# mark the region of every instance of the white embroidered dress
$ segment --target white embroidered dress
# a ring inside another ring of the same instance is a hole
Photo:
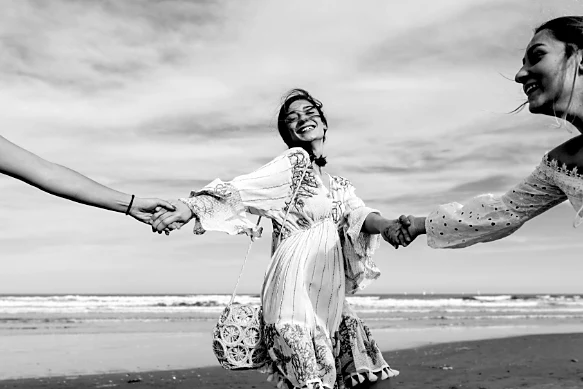
[[[398,374],[384,360],[368,329],[349,307],[344,295],[355,293],[379,277],[380,273],[371,257],[379,242],[379,235],[362,234],[361,229],[368,214],[379,211],[366,207],[354,192],[354,187],[344,178],[329,175],[329,192],[312,170],[308,154],[301,148],[292,148],[254,172],[226,182],[217,179],[201,190],[192,192],[189,199],[180,199],[188,204],[196,217],[195,233],[202,233],[206,230],[222,231],[231,234],[253,234],[256,227],[246,216],[246,212],[272,219],[273,231],[272,258],[265,277],[261,296],[265,327],[263,336],[272,362],[269,368],[269,380],[275,379],[279,386],[289,383],[296,388],[343,388],[346,381],[353,385],[366,380],[377,380],[376,372],[384,379]],[[281,240],[277,239],[287,212]]]
[[[500,196],[494,196],[490,194],[477,196],[469,201],[464,205],[453,203],[442,205],[428,215],[426,222],[427,239],[428,245],[434,248],[458,248],[465,247],[482,242],[488,242],[500,239],[513,233],[527,221],[568,199],[577,212],[574,222],[575,226],[579,225],[583,219],[583,176],[577,172],[577,168],[570,170],[564,165],[560,167],[556,160],[550,161],[546,155],[532,174],[511,190]]]

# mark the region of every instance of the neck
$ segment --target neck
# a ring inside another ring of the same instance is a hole
[[[323,151],[324,147],[323,143],[324,143],[322,139],[317,139],[319,140],[315,140],[310,143],[312,155],[316,156],[314,157],[319,157],[323,156]]]
[[[582,134],[583,134],[583,117],[578,115],[566,115],[565,120],[571,124]]]

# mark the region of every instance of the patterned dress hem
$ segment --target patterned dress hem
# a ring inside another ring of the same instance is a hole
[[[336,388],[338,389],[342,389],[346,388],[345,384],[350,382],[350,387],[354,387],[367,381],[371,382],[375,382],[379,380],[385,380],[399,375],[399,371],[391,369],[388,364],[379,369],[374,370],[368,369],[361,369],[361,371],[352,373],[343,377],[344,385]],[[279,372],[275,372],[271,369],[261,369],[260,372],[264,374],[268,374],[266,381],[273,382],[278,389],[288,388],[285,376]],[[306,382],[306,385],[300,388],[295,386],[290,387],[294,389],[317,389],[321,388],[330,389],[335,389],[335,388],[325,384],[321,380],[317,379]],[[380,377],[376,376],[380,373]]]

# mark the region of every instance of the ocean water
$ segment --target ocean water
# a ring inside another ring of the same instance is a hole
[[[493,325],[501,323],[557,320],[583,323],[583,296],[576,295],[410,295],[383,294],[379,295],[357,295],[347,297],[348,301],[360,316],[374,322],[383,322],[382,326],[449,325]],[[174,321],[199,321],[214,320],[230,301],[231,295],[196,295],[0,295],[0,324],[37,321],[49,322],[63,320],[71,320],[76,322],[91,321]],[[260,304],[259,295],[238,295],[234,303],[253,304]]]

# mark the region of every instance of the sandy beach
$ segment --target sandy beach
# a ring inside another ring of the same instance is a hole
[[[229,372],[219,367],[210,347],[212,329],[228,295],[104,296],[67,295],[63,296],[3,296],[0,302],[0,388],[98,388],[117,387],[140,388],[273,388],[265,375],[255,372]],[[439,388],[583,388],[583,299],[579,296],[462,296],[456,295],[422,296],[365,295],[351,297],[351,301],[367,324],[390,366],[402,374],[390,382],[391,387],[414,388],[424,387]],[[241,300],[256,304],[257,296],[243,296]],[[375,387],[389,387],[386,382]]]
[[[448,388],[502,389],[517,388],[542,389],[570,389],[583,388],[583,333],[565,334],[534,335],[475,341],[457,342],[399,350],[384,353],[385,358],[402,373],[389,383],[384,382],[373,387],[410,389],[425,388]],[[20,388],[24,389],[51,388],[100,388],[121,387],[134,389],[149,388],[195,388],[199,389],[224,388],[242,388],[265,389],[274,387],[272,383],[265,381],[266,376],[255,371],[239,372],[226,371],[218,366],[183,370],[169,370],[76,376],[44,377],[0,381],[0,388]]]

